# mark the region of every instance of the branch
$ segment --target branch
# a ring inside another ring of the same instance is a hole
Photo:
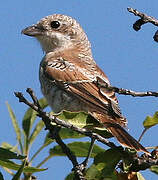
[[[117,93],[119,94],[126,95],[130,95],[134,97],[144,97],[151,96],[158,97],[158,92],[146,91],[148,92],[138,92],[126,89],[118,88],[116,87],[111,86],[107,87],[111,90],[112,90]]]
[[[50,138],[55,139],[69,159],[72,162],[76,180],[85,180],[83,173],[83,164],[78,164],[76,157],[66,145],[62,140],[59,135],[59,133],[60,127],[52,125],[52,122],[54,122],[58,125],[67,128],[71,129],[79,133],[89,137],[93,139],[95,139],[111,148],[117,148],[117,146],[103,137],[86,129],[77,127],[58,118],[43,111],[39,104],[39,103],[32,89],[28,88],[27,91],[33,100],[34,103],[29,102],[23,95],[21,92],[15,92],[16,97],[20,100],[18,101],[24,103],[33,109],[37,112],[38,112],[38,116],[41,117],[46,126],[45,130],[49,130]],[[122,149],[119,148],[123,156],[126,156],[127,160],[130,157],[132,166],[131,166],[130,170],[135,171],[144,170],[152,166],[153,165],[158,165],[158,162],[157,155],[155,155],[155,149],[152,153],[151,152],[152,156],[144,155],[143,153],[143,156],[139,157],[135,154],[131,159],[131,156],[127,154],[126,150]],[[118,89],[120,88],[112,87],[108,87],[114,89]]]
[[[38,100],[33,91],[31,88],[29,88],[25,91],[27,91],[31,97],[34,103],[29,102],[23,95],[21,92],[15,92],[15,96],[19,99],[19,102],[23,102],[24,103],[37,112],[38,112],[38,116],[41,117],[46,127],[46,128],[44,129],[49,130],[50,138],[55,139],[58,144],[59,144],[63,151],[67,156],[72,163],[73,164],[73,168],[75,175],[76,180],[85,180],[84,176],[83,175],[83,170],[86,168],[82,166],[84,165],[82,164],[78,164],[76,157],[66,145],[62,140],[59,135],[59,132],[60,128],[53,125],[52,124],[51,122],[55,122],[56,124],[61,126],[67,128],[71,129],[86,136],[88,136],[101,142],[112,148],[116,148],[117,147],[114,143],[110,142],[101,136],[95,133],[92,133],[92,132],[85,129],[82,129],[71,124],[61,120],[58,118],[43,111],[39,104]]]
[[[123,95],[130,95],[134,97],[142,97],[151,96],[158,97],[158,92],[146,91],[148,92],[138,92],[126,89],[120,88],[113,86],[107,84],[107,83],[99,81],[98,79],[96,83],[97,83],[97,85],[101,88],[105,88],[115,92],[116,93]]]
[[[158,26],[158,20],[155,18],[151,16],[148,16],[147,14],[140,12],[137,10],[129,7],[129,8],[126,9],[131,13],[132,13],[136,16],[139,16],[140,18],[140,19],[136,21],[133,25],[133,29],[136,31],[139,31],[141,28],[141,26],[147,23],[151,23],[156,26]],[[153,37],[156,42],[158,42],[158,31],[156,31],[155,35]]]
[[[158,165],[157,150],[153,150],[151,154],[153,155],[151,157],[147,156],[144,154],[142,156],[138,157],[135,156],[132,160],[132,164],[131,162],[132,166],[130,167],[130,171],[132,171],[137,172],[141,170],[145,170],[151,167],[151,166]]]
[[[52,124],[49,123],[53,122],[57,123],[56,124],[66,128],[68,128],[91,138],[93,138],[106,145],[110,147],[111,148],[116,148],[117,146],[113,143],[108,141],[108,140],[97,134],[83,128],[80,128],[71,124],[60,119],[52,115],[48,115],[50,114],[45,112],[40,108],[34,104],[26,100],[21,92],[15,92],[15,96],[19,99],[19,102],[22,102],[27,105],[33,109],[38,112],[38,116],[41,117],[45,124],[46,128],[46,130],[48,130],[50,131],[52,127],[54,128]],[[27,91],[28,93],[28,88]]]

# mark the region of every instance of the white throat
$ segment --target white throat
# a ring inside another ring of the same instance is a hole
[[[61,50],[71,48],[73,44],[70,38],[70,36],[68,36],[68,35],[57,32],[52,32],[54,33],[47,33],[47,34],[42,36],[38,36],[37,39],[40,43],[42,47],[42,48],[46,53],[51,52],[53,52],[57,50]]]

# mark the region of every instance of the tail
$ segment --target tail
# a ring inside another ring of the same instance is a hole
[[[124,128],[123,128],[118,124],[111,123],[107,123],[105,124],[104,124],[107,129],[111,132],[113,136],[117,138],[118,142],[119,141],[121,145],[134,149],[137,151],[141,151],[149,155],[151,154],[136,140],[129,134],[128,134]]]

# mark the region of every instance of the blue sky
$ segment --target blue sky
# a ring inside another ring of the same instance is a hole
[[[79,1],[71,0],[67,1],[61,0],[28,0],[14,1],[6,0],[1,2],[0,11],[0,20],[1,24],[0,32],[1,64],[0,69],[1,77],[0,82],[1,86],[0,91],[1,96],[0,101],[1,126],[0,127],[0,143],[6,141],[12,144],[16,144],[14,133],[5,104],[6,100],[12,106],[20,124],[23,115],[26,109],[25,105],[19,103],[13,94],[14,91],[21,91],[25,93],[25,89],[29,87],[33,88],[39,98],[42,96],[38,79],[38,69],[40,61],[43,56],[43,53],[39,45],[34,39],[21,35],[21,30],[27,26],[35,23],[44,16],[56,13],[65,14],[73,17],[78,20],[88,35],[92,45],[93,55],[98,64],[108,76],[112,85],[128,89],[139,91],[145,91],[150,90],[157,91],[158,87],[157,80],[158,60],[157,62],[158,52],[158,45],[152,38],[157,28],[149,24],[145,25],[140,32],[136,32],[132,29],[132,25],[137,18],[126,11],[127,7],[132,7],[158,18],[158,4],[157,0],[148,1],[138,0],[140,1],[132,0],[120,1],[112,0],[108,1],[102,0],[93,0]],[[142,123],[147,115],[153,115],[158,109],[158,100],[152,97],[140,98],[136,98],[118,95],[118,97],[123,114],[127,117],[128,121],[129,132],[137,139],[143,130]],[[72,167],[70,162],[65,158],[57,157],[50,160],[44,167],[49,167],[48,171],[40,174],[35,174],[41,179],[55,179],[62,180]],[[150,129],[145,135],[142,140],[143,146],[157,146],[157,136],[158,128],[157,126]],[[142,174],[148,179],[156,180],[157,176],[148,171]],[[45,136],[46,132],[43,130],[41,137]]]

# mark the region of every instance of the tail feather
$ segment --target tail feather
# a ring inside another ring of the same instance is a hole
[[[117,139],[120,143],[121,145],[137,150],[135,151],[140,151],[144,152],[149,155],[151,154],[136,140],[129,134],[128,134],[124,128],[122,128],[119,124],[109,123],[108,123],[105,125],[107,129],[111,132],[113,136],[117,138]]]

